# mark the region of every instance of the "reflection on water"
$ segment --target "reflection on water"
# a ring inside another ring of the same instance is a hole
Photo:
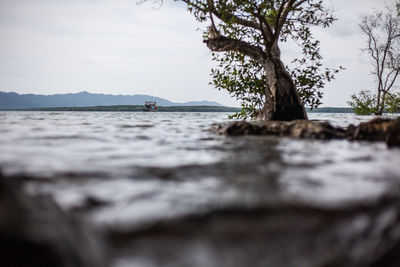
[[[304,203],[317,207],[329,207],[373,199],[389,188],[400,183],[400,149],[389,150],[384,143],[333,141],[296,140],[265,137],[231,137],[219,136],[210,130],[213,124],[227,121],[227,113],[196,113],[42,112],[0,112],[0,167],[6,175],[26,173],[33,179],[26,185],[30,194],[50,194],[64,210],[81,213],[95,225],[121,229],[139,229],[149,224],[189,215],[206,213],[215,209],[243,206],[248,207],[259,206],[272,207],[281,203]],[[310,119],[327,120],[339,127],[369,119],[348,114],[310,114]],[[125,266],[120,261],[117,266]]]

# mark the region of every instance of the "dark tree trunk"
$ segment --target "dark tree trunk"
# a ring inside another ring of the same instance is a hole
[[[385,91],[383,91],[381,95],[381,101],[380,106],[378,110],[378,114],[376,115],[382,115],[384,113],[385,109],[385,105],[387,92]]]
[[[291,78],[280,58],[280,52],[277,43],[270,49],[269,55],[266,54],[260,47],[251,45],[243,41],[221,36],[212,39],[204,40],[210,50],[218,52],[234,51],[245,55],[257,61],[264,66],[267,80],[267,89],[265,93],[266,101],[263,108],[260,112],[257,117],[258,120],[277,120],[286,121],[307,119],[307,114],[301,101],[298,95],[292,79]]]
[[[273,60],[266,60],[265,64],[264,64],[267,77],[267,84],[266,101],[262,110],[258,115],[257,119],[262,120],[278,120],[282,121],[301,120],[307,119],[307,114],[303,105],[298,95],[292,79],[291,78],[280,59],[277,57]]]

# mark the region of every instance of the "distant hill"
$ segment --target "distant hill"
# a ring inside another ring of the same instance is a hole
[[[36,108],[63,107],[77,107],[100,106],[129,105],[143,105],[145,101],[156,101],[158,106],[223,106],[217,102],[203,101],[198,101],[183,103],[175,103],[165,99],[147,95],[122,95],[100,94],[93,94],[85,91],[77,93],[46,95],[26,94],[20,94],[12,92],[0,92],[0,109],[13,109]]]

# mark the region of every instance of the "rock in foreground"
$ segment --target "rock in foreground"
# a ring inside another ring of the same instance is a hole
[[[75,219],[61,211],[50,198],[45,197],[35,198],[25,195],[18,186],[20,177],[5,178],[0,174],[0,266],[9,267],[100,267],[107,266],[103,249],[104,243],[100,242],[97,235],[87,229]]]
[[[375,141],[385,141],[389,147],[400,146],[400,118],[395,120],[379,118],[377,118],[368,122],[362,123],[358,126],[351,125],[347,128],[335,127],[326,122],[309,121],[305,120],[300,120],[289,122],[269,121],[271,122],[253,122],[239,121],[231,123],[219,129],[218,133],[230,136],[251,135],[275,136],[308,139],[316,139],[320,140],[341,139]]]

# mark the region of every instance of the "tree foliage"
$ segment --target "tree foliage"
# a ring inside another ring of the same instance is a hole
[[[321,104],[322,94],[321,89],[331,80],[340,69],[323,68],[323,58],[320,51],[320,42],[313,37],[312,30],[313,26],[329,27],[335,20],[330,9],[325,6],[321,0],[182,0],[187,5],[187,9],[200,22],[211,22],[211,26],[205,31],[203,36],[208,47],[213,51],[212,59],[217,62],[217,67],[211,70],[212,80],[211,84],[220,90],[226,90],[242,103],[243,110],[237,117],[256,117],[270,101],[274,101],[276,94],[271,77],[271,66],[274,65],[276,75],[284,75],[279,69],[283,67],[290,76],[289,82],[294,85],[302,101],[307,107],[314,108]],[[293,41],[300,47],[299,57],[286,66],[281,62],[279,43]],[[270,62],[270,71],[266,66],[266,61]]]
[[[377,99],[378,99],[377,95],[368,90],[363,90],[358,93],[351,96],[351,100],[347,102],[353,109],[357,115],[370,115],[378,113],[377,104]],[[386,93],[386,100],[384,103],[383,112],[390,113],[400,113],[400,92],[395,93]]]
[[[320,42],[314,39],[311,30],[312,26],[329,27],[335,20],[330,11],[323,6],[322,1],[308,1],[307,5],[299,5],[288,17],[282,27],[279,37],[279,42],[295,41],[301,49],[301,57],[295,59],[286,67],[292,78],[302,102],[311,109],[318,107],[321,103],[323,94],[322,90],[328,82],[332,80],[342,67],[334,69],[324,68],[322,62],[323,58],[320,52]],[[263,66],[258,62],[237,52],[228,51],[223,54],[212,53],[212,58],[219,64],[211,71],[212,79],[211,84],[220,90],[226,90],[242,103],[242,112],[235,115],[240,118],[256,117],[266,101],[267,79]],[[262,32],[253,29],[236,23],[234,19],[230,20],[223,19],[232,15],[251,21],[259,21],[260,16],[265,17],[270,27],[275,29],[278,12],[284,1],[216,1],[223,9],[218,27],[224,36],[246,41],[253,45],[263,47],[264,43]],[[207,19],[207,13],[199,12],[200,8],[188,9],[193,12],[198,20],[202,21]],[[204,34],[205,39],[210,38],[208,30]]]
[[[399,113],[400,111],[400,92],[396,92],[398,93],[388,93],[385,104],[384,111],[388,113]]]
[[[375,114],[377,110],[376,109],[376,95],[372,94],[372,92],[367,90],[361,90],[358,95],[354,93],[351,97],[351,100],[347,102],[353,109],[356,115],[368,115]]]

